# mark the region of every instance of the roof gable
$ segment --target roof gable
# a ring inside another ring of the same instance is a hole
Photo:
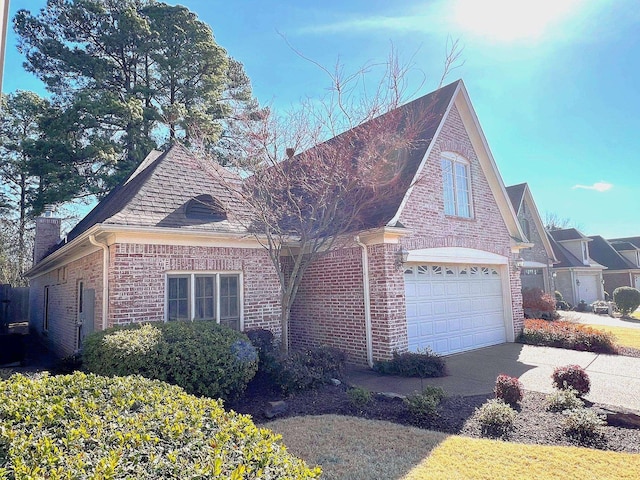
[[[624,243],[629,243],[639,249],[640,249],[640,237],[636,236],[637,237],[628,237],[611,239],[607,240],[613,244]]]
[[[435,132],[433,137],[427,146],[414,176],[393,219],[389,221],[388,226],[394,226],[398,220],[407,201],[412,192],[414,186],[423,173],[424,168],[435,141],[454,105],[459,113],[472,146],[495,199],[499,210],[511,237],[517,242],[523,242],[524,237],[514,209],[510,202],[503,182],[485,136],[480,126],[478,119],[463,82],[460,80],[454,84],[456,88]]]
[[[554,264],[554,268],[573,267],[585,267],[584,263],[575,256],[565,247],[555,240],[551,233],[553,232],[547,232],[548,238],[553,249],[554,255],[558,262],[557,264]]]
[[[591,241],[591,239],[580,232],[574,228],[569,228],[567,229],[551,230],[550,232],[552,237],[558,242],[580,240],[584,240]]]
[[[507,193],[517,216],[524,204],[533,218],[535,226],[537,230],[548,257],[554,262],[559,261],[556,257],[545,228],[529,187],[527,183],[523,183],[517,185],[506,187]]]

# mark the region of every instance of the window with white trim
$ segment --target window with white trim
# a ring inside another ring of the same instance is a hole
[[[443,185],[445,214],[448,215],[468,218],[472,218],[471,197],[469,176],[469,163],[465,158],[458,154],[451,152],[443,152],[441,155],[441,161]]]
[[[166,289],[166,321],[214,320],[233,329],[240,330],[240,275],[232,273],[186,273],[182,274],[168,274]]]
[[[588,247],[586,242],[582,242],[582,250],[583,262],[584,264],[588,264]]]

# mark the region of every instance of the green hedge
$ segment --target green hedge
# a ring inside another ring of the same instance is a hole
[[[75,478],[110,479],[201,479],[205,478],[260,479],[296,479],[319,478],[319,469],[310,470],[303,462],[287,453],[278,436],[265,429],[258,429],[247,416],[224,411],[220,401],[191,396],[178,387],[136,376],[108,378],[77,372],[71,375],[28,377],[16,375],[0,384],[0,478],[21,480],[45,478],[52,480]]]
[[[239,396],[257,371],[257,353],[245,335],[211,321],[179,322],[158,323],[113,328],[92,334],[86,339],[83,351],[83,369],[94,374],[109,376],[122,376],[138,374],[148,378],[160,380],[183,387],[188,393],[216,398],[230,399]]]

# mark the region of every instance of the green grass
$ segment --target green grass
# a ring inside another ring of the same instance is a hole
[[[291,453],[306,460],[309,465],[321,465],[324,479],[372,479],[438,480],[461,479],[545,479],[582,480],[590,478],[607,480],[640,478],[640,455],[572,447],[560,447],[520,444],[455,436],[385,422],[333,415],[284,418],[265,425],[283,436],[283,441]]]
[[[587,325],[590,327],[599,330],[607,332],[613,335],[617,344],[621,346],[640,349],[640,328],[619,327],[598,325]]]
[[[498,441],[451,436],[432,451],[430,455],[405,476],[400,478],[411,480],[485,479],[490,480],[497,478],[515,480],[544,479],[582,480],[587,479],[612,480],[635,479],[640,478],[640,455],[634,454],[604,451],[574,447],[562,447],[518,444]]]

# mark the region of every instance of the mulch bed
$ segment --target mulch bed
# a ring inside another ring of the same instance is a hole
[[[271,389],[268,382],[259,378],[252,382],[243,398],[234,402],[228,402],[226,406],[240,413],[250,414],[256,424],[264,424],[268,422],[265,413],[270,401],[286,400],[288,410],[277,418],[296,416],[331,414],[346,415],[391,422],[450,433],[482,438],[480,425],[474,417],[474,411],[493,395],[480,395],[464,397],[457,396],[445,398],[440,405],[438,417],[431,421],[416,421],[400,398],[390,398],[374,394],[372,403],[362,409],[355,407],[348,398],[346,385],[326,385],[310,391],[297,393],[286,397]],[[546,395],[536,392],[526,391],[519,409],[514,430],[505,436],[504,440],[521,443],[548,445],[583,446],[606,450],[635,453],[640,453],[640,429],[636,429],[608,426],[602,428],[602,437],[591,440],[581,440],[567,436],[562,429],[563,414],[546,411],[545,404]],[[587,403],[587,407],[597,409],[606,406]],[[611,410],[616,410],[611,407],[605,407]]]

